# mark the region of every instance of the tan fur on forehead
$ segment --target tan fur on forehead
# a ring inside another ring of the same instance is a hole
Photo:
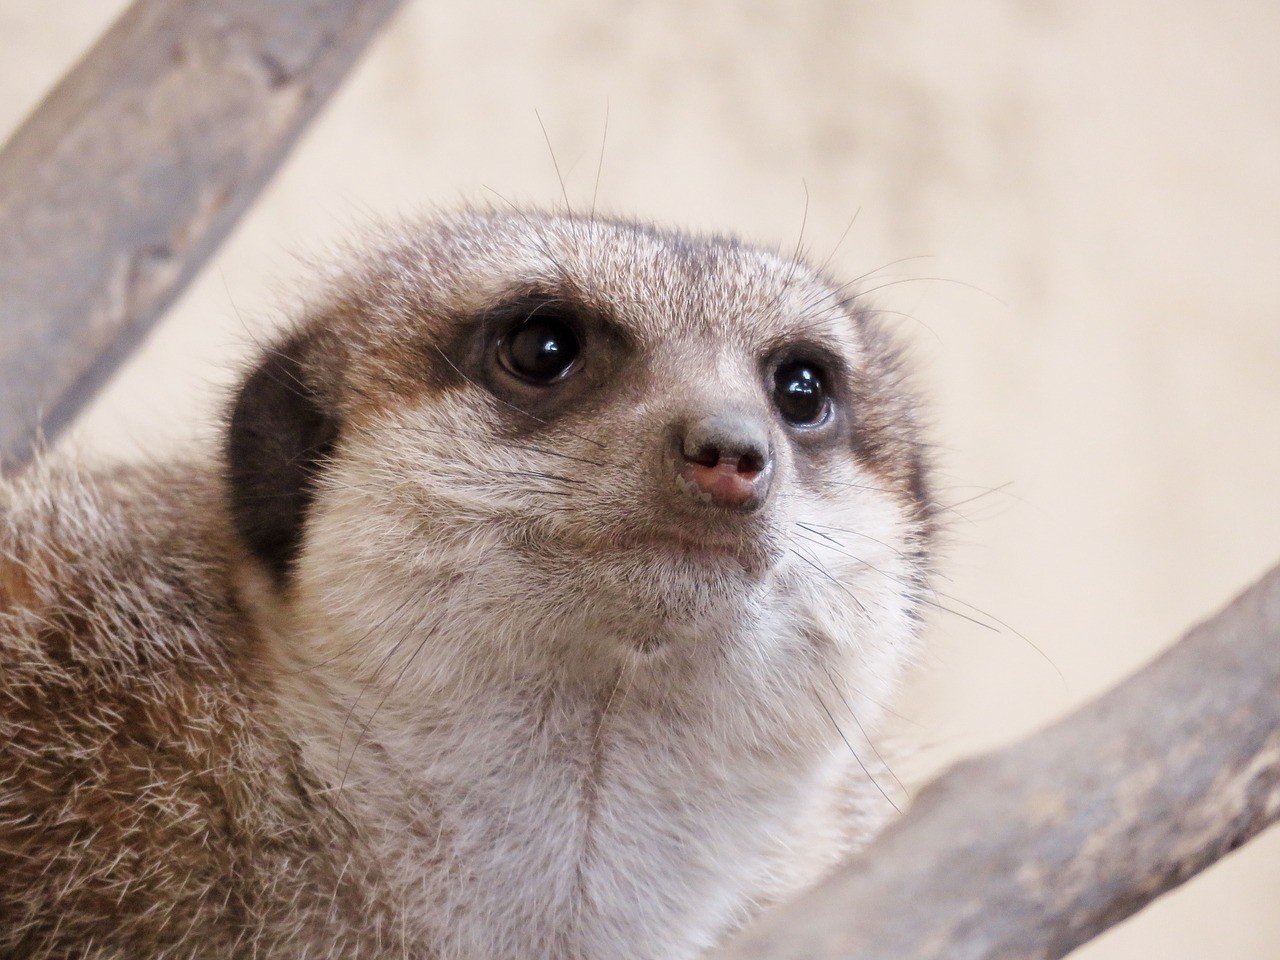
[[[332,292],[341,316],[364,315],[386,333],[394,334],[397,323],[478,312],[527,286],[551,289],[586,305],[603,307],[637,323],[644,338],[659,338],[700,329],[721,335],[740,327],[753,339],[761,342],[783,326],[804,325],[840,313],[831,287],[807,266],[729,237],[690,235],[624,220],[580,218],[530,212],[467,212],[383,228],[351,251],[358,268],[341,277]]]

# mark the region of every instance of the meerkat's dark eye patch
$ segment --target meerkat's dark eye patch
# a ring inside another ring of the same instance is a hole
[[[464,364],[474,383],[487,389],[499,402],[493,410],[498,422],[514,436],[543,429],[565,417],[584,417],[633,382],[628,375],[634,372],[628,361],[635,356],[639,345],[605,300],[591,301],[582,290],[544,288],[520,291],[482,313],[470,327],[471,341]]]
[[[547,387],[557,387],[593,366],[616,348],[618,337],[611,319],[575,299],[550,291],[534,291],[520,294],[488,311],[481,319],[483,347],[491,374],[491,386],[500,391],[513,391],[535,403],[551,402],[565,391],[547,391]]]

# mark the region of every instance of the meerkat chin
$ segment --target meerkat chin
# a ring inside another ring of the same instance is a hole
[[[869,740],[916,645],[933,529],[916,406],[892,342],[851,291],[804,264],[725,238],[704,238],[611,219],[468,212],[390,230],[352,253],[341,274],[241,380],[218,452],[202,460],[88,470],[44,463],[0,489],[0,958],[486,958],[490,960],[677,960],[701,955],[766,904],[806,886],[877,830],[888,810]]]

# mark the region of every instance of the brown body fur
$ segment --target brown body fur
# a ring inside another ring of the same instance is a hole
[[[7,492],[23,506],[4,506],[0,522],[0,956],[8,958],[110,958],[214,956],[282,955],[303,939],[320,955],[380,955],[392,941],[377,920],[386,907],[372,899],[368,865],[351,862],[361,837],[306,769],[273,714],[274,696],[256,664],[256,635],[235,596],[231,573],[238,551],[229,531],[213,469],[123,469],[103,477],[34,473]]]

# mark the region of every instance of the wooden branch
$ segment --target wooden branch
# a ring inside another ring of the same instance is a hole
[[[1180,643],[1117,688],[1063,721],[1006,750],[960,764],[925,789],[906,816],[834,876],[798,900],[768,912],[719,954],[720,960],[845,960],[999,960],[1060,958],[1251,839],[1280,815],[1280,573],[1279,566],[1219,614],[1188,633]]]
[[[338,84],[361,50],[398,4],[398,0],[138,0],[39,106],[0,153],[0,464],[15,468],[30,459],[39,424],[51,439],[71,421],[207,259],[288,152],[291,144]]]

